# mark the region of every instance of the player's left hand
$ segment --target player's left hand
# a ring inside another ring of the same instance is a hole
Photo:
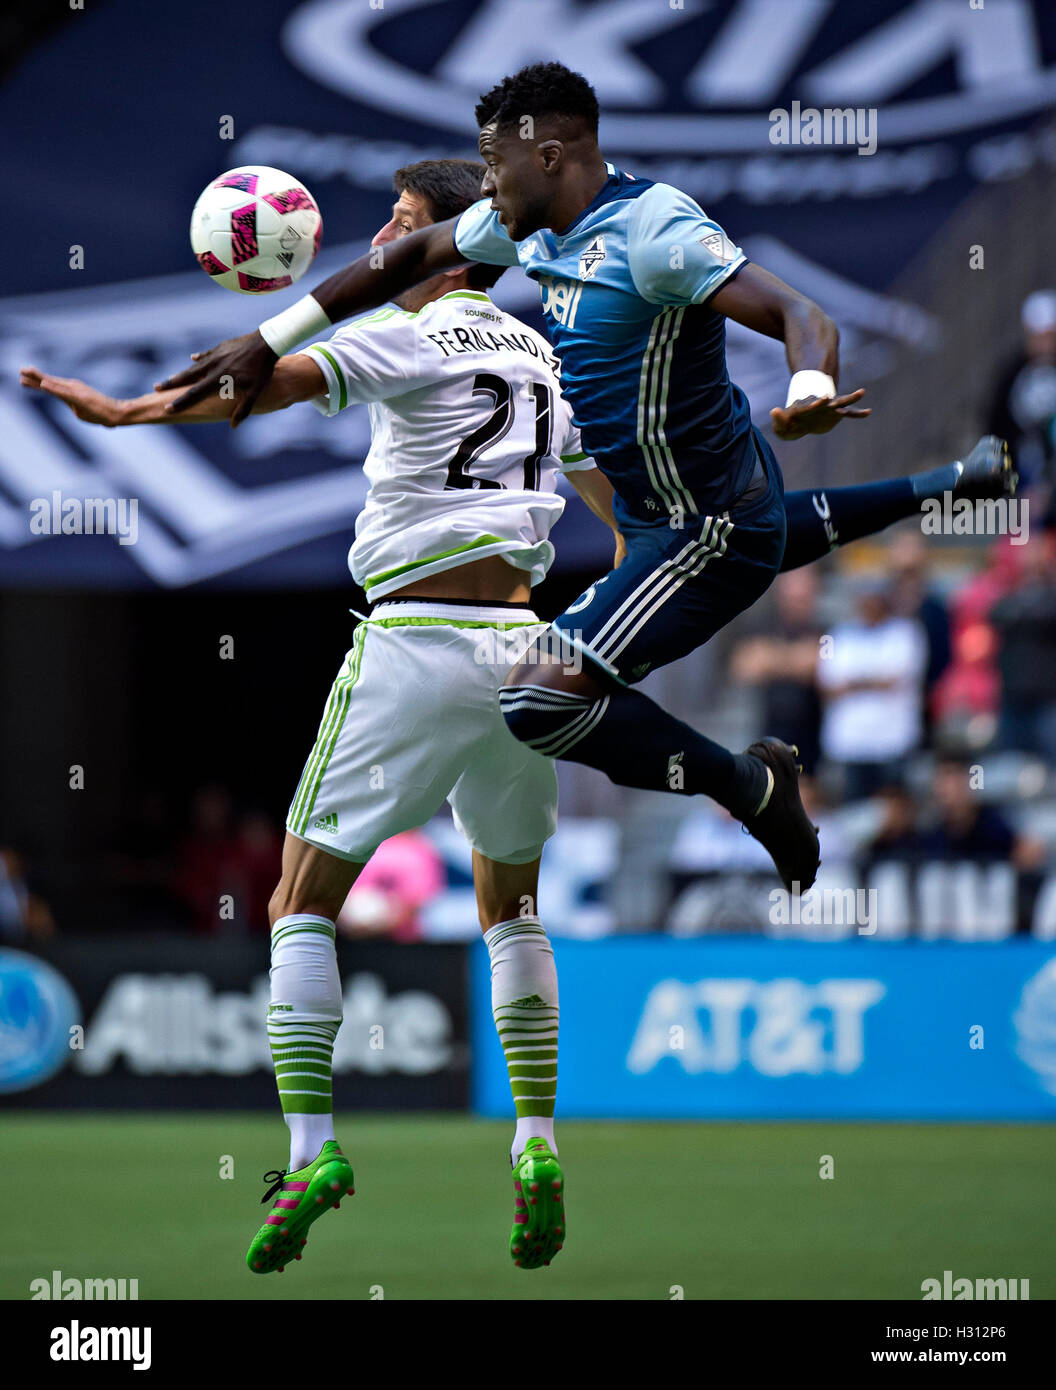
[[[864,388],[847,394],[824,398],[813,397],[794,402],[791,406],[773,408],[770,413],[774,434],[781,440],[796,440],[808,434],[824,434],[835,428],[842,418],[866,418],[871,412],[869,408],[856,409],[852,408],[864,395]]]
[[[616,540],[613,568],[617,569],[626,557],[627,552],[625,539],[621,533],[617,531],[615,534],[615,542]]]
[[[256,402],[269,383],[278,357],[257,329],[250,333],[228,340],[206,351],[192,354],[194,365],[156,385],[154,390],[161,391],[177,388],[189,388],[164,407],[166,414],[176,415],[212,395],[222,395],[222,388],[233,387],[234,408],[230,417],[231,428],[236,428],[250,415]]]
[[[65,402],[78,418],[87,422],[112,427],[119,423],[122,403],[105,395],[79,379],[71,379],[49,376],[31,365],[20,369],[20,384],[24,387],[51,395]]]

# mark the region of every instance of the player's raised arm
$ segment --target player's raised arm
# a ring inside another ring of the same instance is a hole
[[[811,433],[827,433],[844,417],[863,418],[870,414],[869,408],[854,408],[865,392],[861,389],[841,396],[837,394],[839,334],[836,325],[818,305],[763,268],[746,263],[736,277],[723,285],[710,297],[710,308],[754,330],[783,342],[792,375],[785,406],[771,409],[771,419],[776,436],[790,441]]]
[[[134,399],[117,399],[109,397],[79,379],[52,376],[31,365],[20,370],[20,384],[27,389],[40,391],[64,402],[80,420],[110,428],[138,424],[210,423],[226,421],[230,416],[235,403],[229,396],[214,393],[205,396],[177,416],[167,409],[180,393],[178,389],[156,391]],[[281,358],[253,405],[253,413],[270,413],[326,393],[327,387],[322,371],[313,359],[302,353]]]
[[[171,414],[182,414],[228,386],[233,408],[225,414],[235,427],[249,414],[272,374],[277,360],[307,338],[319,335],[349,316],[380,305],[440,271],[463,263],[465,259],[455,246],[454,231],[458,219],[448,219],[375,247],[321,284],[315,291],[246,335],[226,341],[194,357],[194,365],[159,384],[158,391],[177,391],[166,407]]]
[[[838,333],[835,323],[817,305],[772,274],[748,262],[745,254],[691,197],[669,185],[656,184],[638,199],[629,221],[628,264],[638,292],[650,303],[685,307],[703,305],[758,332],[785,342],[792,379],[785,407],[770,412],[776,434],[786,440],[831,430],[844,416],[863,417],[870,411],[852,408],[864,393],[860,391],[837,397]]]

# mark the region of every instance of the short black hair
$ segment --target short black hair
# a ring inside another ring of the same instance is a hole
[[[595,91],[585,77],[556,62],[532,64],[505,78],[480,98],[475,110],[478,127],[494,124],[502,131],[518,125],[525,115],[540,120],[547,118],[583,125],[596,138],[599,121],[599,107]]]
[[[481,198],[481,187],[487,166],[477,161],[451,158],[422,161],[397,168],[393,180],[396,196],[408,191],[423,198],[430,216],[434,222],[442,222],[458,216]],[[473,288],[486,289],[494,285],[506,267],[474,262],[469,271],[469,283]]]

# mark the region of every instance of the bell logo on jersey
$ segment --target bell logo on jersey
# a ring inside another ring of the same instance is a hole
[[[581,282],[559,281],[547,277],[539,276],[539,282],[542,293],[542,309],[544,314],[570,330],[574,327],[576,314],[583,286]]]
[[[579,276],[581,280],[591,279],[606,257],[604,237],[599,235],[581,254],[579,260]]]

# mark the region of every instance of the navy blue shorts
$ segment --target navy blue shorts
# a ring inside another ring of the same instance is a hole
[[[589,587],[553,624],[571,647],[625,685],[636,683],[652,670],[676,660],[702,645],[765,592],[779,571],[785,547],[786,520],[780,471],[770,448],[760,438],[759,449],[765,468],[765,490],[749,488],[745,499],[723,514],[648,521],[619,518],[628,553],[620,566]]]

